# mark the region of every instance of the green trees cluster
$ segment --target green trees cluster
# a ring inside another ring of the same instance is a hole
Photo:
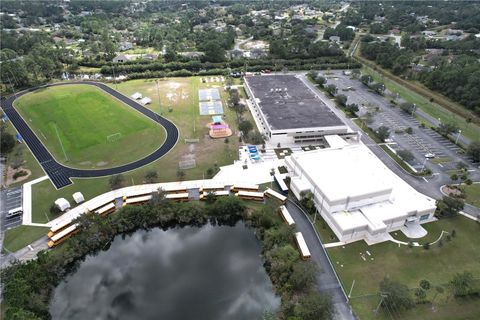
[[[459,213],[459,211],[463,210],[464,206],[464,202],[462,200],[446,196],[445,195],[442,199],[437,201],[437,207],[436,214],[440,217],[451,217]]]
[[[88,254],[94,254],[100,250],[105,250],[116,235],[130,233],[140,228],[147,229],[156,227],[165,228],[188,225],[201,226],[209,222],[222,225],[233,225],[240,220],[245,221],[246,225],[254,227],[257,235],[262,242],[266,269],[278,294],[282,299],[282,307],[277,316],[283,318],[308,320],[331,319],[333,312],[333,307],[328,297],[319,294],[315,287],[315,265],[311,262],[302,261],[298,252],[294,247],[293,229],[285,224],[275,212],[277,206],[272,202],[267,202],[261,209],[254,211],[248,210],[244,202],[236,197],[223,197],[204,205],[198,202],[184,203],[175,203],[165,199],[161,190],[151,198],[150,204],[142,206],[128,206],[105,218],[94,214],[80,216],[76,221],[80,227],[80,232],[62,245],[61,249],[39,253],[38,258],[24,263],[16,262],[11,266],[2,270],[1,279],[4,290],[3,295],[6,308],[5,315],[7,319],[49,319],[49,302],[54,289],[68,273],[74,271],[78,263]]]
[[[440,92],[446,96],[460,103],[480,116],[480,91],[478,90],[480,83],[480,65],[478,62],[478,58],[465,55],[460,55],[454,59],[451,63],[441,65],[431,72],[426,72],[421,74],[420,79],[428,88]]]
[[[328,27],[325,31],[323,36],[323,40],[324,39],[328,40],[331,36],[339,36],[341,41],[349,41],[353,40],[355,36],[355,32],[350,28],[346,27],[348,26],[344,24],[340,24],[334,28],[332,28]]]

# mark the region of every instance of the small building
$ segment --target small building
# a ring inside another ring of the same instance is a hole
[[[141,99],[143,97],[141,93],[137,92],[135,92],[135,93],[131,95],[131,98],[135,100]]]
[[[114,57],[112,61],[115,63],[123,63],[131,60],[129,56],[122,54],[119,55],[115,57]]]
[[[428,30],[424,30],[426,31],[422,31],[422,35],[426,36],[427,37],[432,37],[436,35],[436,32],[434,31]]]
[[[79,204],[85,201],[85,199],[82,193],[81,192],[77,192],[72,195],[72,196],[76,203]]]
[[[341,40],[339,36],[330,36],[329,39],[330,42],[336,43],[340,43]]]
[[[142,98],[139,102],[140,104],[144,106],[148,104],[151,104],[152,100],[148,97],[146,97]]]
[[[63,212],[65,211],[71,207],[69,202],[64,198],[59,198],[54,202],[57,207]]]

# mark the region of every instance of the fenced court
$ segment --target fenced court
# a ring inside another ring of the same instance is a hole
[[[198,92],[199,97],[199,101],[204,101],[221,100],[219,90],[214,88],[210,88],[212,89],[200,89]]]
[[[200,114],[201,115],[213,115],[224,114],[223,105],[221,101],[208,101],[204,102],[199,102]]]

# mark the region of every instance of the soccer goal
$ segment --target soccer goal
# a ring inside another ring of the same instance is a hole
[[[122,134],[119,132],[114,134],[108,135],[106,139],[107,143],[110,143],[115,142],[121,139],[122,138]]]

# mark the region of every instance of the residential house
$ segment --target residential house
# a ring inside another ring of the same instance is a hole
[[[115,63],[123,63],[131,60],[131,58],[127,55],[121,54],[119,55],[115,57],[114,57],[112,61]]]

